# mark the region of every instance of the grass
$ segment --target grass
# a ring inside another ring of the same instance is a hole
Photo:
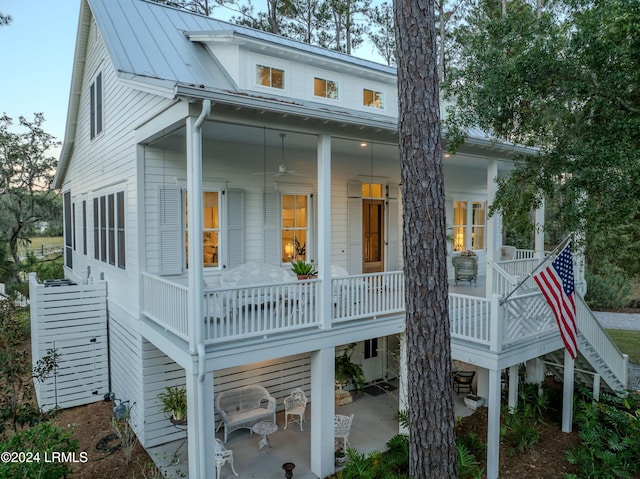
[[[640,364],[640,331],[630,330],[616,330],[608,329],[606,331],[622,352],[629,355],[629,360],[636,364]]]
[[[30,238],[31,243],[28,245],[21,244],[18,248],[18,253],[21,257],[26,255],[27,250],[31,251],[38,250],[44,245],[45,248],[54,246],[62,249],[64,242],[64,238],[61,236],[58,237],[34,237]]]

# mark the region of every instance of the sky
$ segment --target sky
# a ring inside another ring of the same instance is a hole
[[[0,114],[5,113],[14,119],[14,125],[18,123],[18,119],[21,115],[33,120],[33,113],[42,112],[45,119],[44,130],[61,142],[64,137],[78,18],[79,14],[80,0],[0,0],[0,12],[13,18],[9,26],[0,26]],[[224,9],[218,8],[214,13],[215,17],[227,20]],[[372,59],[369,52],[359,51],[357,55]]]
[[[62,141],[64,136],[67,109],[71,80],[71,74],[79,12],[80,0],[0,0],[0,12],[13,18],[9,25],[0,27],[0,113],[5,113],[14,119],[14,124],[18,123],[18,117],[23,116],[33,120],[33,113],[42,112],[45,119],[44,130]]]

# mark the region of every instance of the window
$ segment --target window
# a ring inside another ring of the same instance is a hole
[[[282,262],[285,263],[293,261],[306,261],[308,257],[308,213],[309,197],[305,195],[282,194],[282,210],[281,214],[282,220],[282,249]]]
[[[378,338],[371,338],[373,339],[368,339],[364,341],[364,359],[370,359],[374,358],[378,356]]]
[[[102,88],[102,75],[101,72],[96,75],[94,82],[91,83],[90,88],[90,138],[92,139],[97,135],[101,133],[103,129],[103,119]]]
[[[262,65],[256,65],[256,81],[258,85],[274,88],[280,89],[284,89],[284,77],[285,73],[284,70]]]
[[[99,199],[94,197],[93,202],[93,230],[94,252],[94,258],[98,260],[100,259],[100,250],[99,227]]]
[[[486,216],[486,203],[474,201],[454,201],[453,224],[453,251],[461,251],[466,249],[475,250],[481,250],[485,249]]]
[[[383,100],[383,93],[367,89],[363,89],[363,105],[365,106],[382,109],[384,107]]]
[[[219,267],[220,216],[220,193],[217,191],[205,191],[203,194],[203,263],[204,267]],[[186,207],[185,218],[185,244],[188,249],[188,203],[185,192],[185,203]],[[187,263],[188,261],[188,250],[187,252]]]
[[[319,78],[315,77],[314,80],[314,94],[315,96],[329,99],[334,100],[338,100],[338,86],[337,82],[332,81]]]
[[[73,220],[72,218],[73,212],[71,200],[71,191],[66,191],[63,196],[64,224],[65,256],[65,266],[72,269],[73,263],[73,228],[72,224]]]
[[[108,209],[107,213],[108,217],[107,231],[108,233],[108,261],[110,265],[115,265],[115,255],[116,251],[115,236],[115,198],[114,194],[107,195]]]
[[[95,259],[105,262],[125,270],[126,262],[125,223],[125,206],[124,191],[118,192],[105,195],[93,199],[93,229],[94,255]]]
[[[82,201],[82,224],[83,246],[83,254],[87,256],[87,206],[86,201]]]
[[[125,216],[124,193],[125,192],[121,191],[116,194],[117,204],[117,217],[116,215],[117,222],[116,226],[117,230],[117,245],[118,257],[117,266],[120,268],[125,269],[126,264],[125,229]]]

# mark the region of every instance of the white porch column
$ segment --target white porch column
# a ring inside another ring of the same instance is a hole
[[[317,302],[318,316],[321,321],[321,328],[331,328],[333,298],[332,297],[331,272],[331,138],[328,134],[318,136],[317,155],[318,199],[318,268],[321,284],[320,301]]]
[[[211,104],[210,100],[203,100],[201,113],[197,118],[189,117],[186,122],[187,186],[189,204],[188,245],[189,264],[188,273],[188,302],[187,309],[188,317],[189,349],[194,361],[192,368],[187,373],[188,443],[190,463],[189,478],[214,477],[211,459],[214,453],[213,426],[213,380],[211,375],[206,375],[204,371],[203,272],[203,236],[202,155],[202,125],[210,114]]]
[[[477,367],[476,372],[476,395],[484,398],[488,398],[490,393],[489,384],[489,370],[481,367]]]
[[[497,479],[499,471],[499,457],[500,435],[500,398],[501,394],[500,379],[500,370],[489,369],[488,416],[487,447],[487,479]]]
[[[498,257],[497,253],[502,242],[501,233],[501,222],[499,216],[495,215],[487,218],[486,229],[487,233],[486,244],[486,262],[487,260],[486,274],[485,297],[490,298],[493,292],[494,274],[492,264],[496,261]],[[495,180],[498,175],[498,162],[492,158],[487,158],[487,210],[491,206],[495,199],[497,188]]]
[[[400,336],[400,354],[399,383],[398,396],[399,404],[399,411],[405,411],[408,413],[409,406],[408,405],[408,378],[407,363],[408,365],[407,356],[407,347],[406,334],[404,331]],[[404,434],[410,433],[406,427],[399,426],[399,433]]]
[[[213,458],[215,453],[214,436],[215,425],[214,420],[214,382],[212,373],[206,374],[202,382],[199,378],[199,374],[186,374],[187,407],[187,421],[189,469],[189,479],[210,478],[215,478],[216,470]],[[202,431],[206,432],[201,439]]]
[[[519,377],[519,367],[517,364],[510,366],[509,371],[508,398],[508,406],[510,412],[514,412],[517,406],[518,393]]]
[[[335,404],[335,385],[334,381],[335,371],[335,348],[331,347],[311,352],[311,435],[311,471],[321,478],[326,477],[334,472],[334,426]]]
[[[545,215],[545,201],[543,197],[541,204],[539,208],[535,210],[535,231],[534,235],[535,239],[535,251],[538,259],[544,259],[544,250],[545,252],[544,243]]]
[[[565,348],[564,355],[564,365],[563,388],[563,399],[562,422],[562,432],[572,432],[573,406],[574,378],[574,360]]]

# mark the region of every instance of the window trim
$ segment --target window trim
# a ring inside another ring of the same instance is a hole
[[[72,216],[73,212],[71,194],[71,190],[68,190],[63,193],[63,215],[64,237],[64,264],[66,268],[73,269],[73,225],[72,227],[73,220]]]
[[[327,78],[323,78],[320,76],[314,74],[312,77],[312,94],[313,98],[317,99],[326,100],[333,102],[340,101],[340,83],[339,81]],[[324,96],[316,95],[315,88],[315,84],[316,80],[320,80],[325,82],[325,92],[328,92],[327,86],[329,82],[335,84],[336,88],[336,94],[335,98],[328,96]]]
[[[203,268],[207,271],[213,271],[223,269],[225,262],[222,255],[225,251],[225,237],[226,225],[225,221],[226,199],[225,188],[214,186],[204,186],[202,190],[203,198],[203,206],[204,204],[204,193],[218,193],[218,228],[205,228],[203,223],[202,233],[209,232],[218,232],[217,261],[217,265],[207,265],[204,261],[204,250],[202,254],[202,260]],[[187,210],[187,192],[186,188],[182,190],[182,213],[183,245],[182,251],[183,259],[183,267],[185,271],[188,270],[188,255],[187,251],[188,247]]]
[[[110,189],[92,198],[93,220],[93,256],[95,260],[126,270],[126,198],[124,185],[118,189]],[[123,213],[121,226],[118,214]]]
[[[90,96],[90,112],[89,116],[90,128],[90,139],[92,140],[98,136],[103,132],[104,117],[103,116],[103,92],[102,71],[98,71],[94,77],[90,85],[89,98]]]
[[[280,264],[284,266],[289,264],[289,262],[282,262],[283,251],[282,234],[284,229],[282,224],[283,198],[284,195],[307,196],[307,226],[306,230],[307,240],[305,258],[305,262],[313,263],[315,254],[314,243],[315,239],[314,198],[314,193],[312,187],[302,185],[280,184],[275,183],[275,189],[279,192],[280,196],[279,200],[280,204],[278,215],[279,215],[279,226],[278,226],[280,242],[279,247]]]
[[[476,198],[454,198],[452,202],[452,233],[454,237],[451,248],[453,252],[459,252],[469,250],[478,252],[482,251],[486,251],[487,245],[487,200]],[[455,223],[455,215],[456,203],[464,203],[466,207],[466,215],[464,224],[459,224]],[[484,224],[474,224],[473,204],[482,204],[484,212]],[[473,233],[475,228],[483,228],[482,248],[473,248],[472,241]],[[463,242],[462,249],[455,249],[456,245],[455,236],[456,232],[456,228],[463,228]]]
[[[374,87],[365,87],[363,86],[361,91],[362,93],[362,100],[361,104],[363,108],[368,108],[376,110],[385,110],[385,106],[386,102],[385,98],[386,96],[386,92],[378,89],[374,89]],[[381,102],[381,106],[377,106],[370,104],[365,104],[364,101],[365,92],[368,91],[375,95],[376,94],[380,95]]]
[[[255,65],[255,85],[261,88],[265,88],[271,90],[286,91],[288,82],[287,77],[286,69],[282,67],[267,64],[256,62]],[[270,71],[269,79],[271,84],[265,85],[260,82],[258,72],[260,67],[264,68],[268,68]],[[277,70],[282,72],[282,87],[273,86],[273,70]]]

